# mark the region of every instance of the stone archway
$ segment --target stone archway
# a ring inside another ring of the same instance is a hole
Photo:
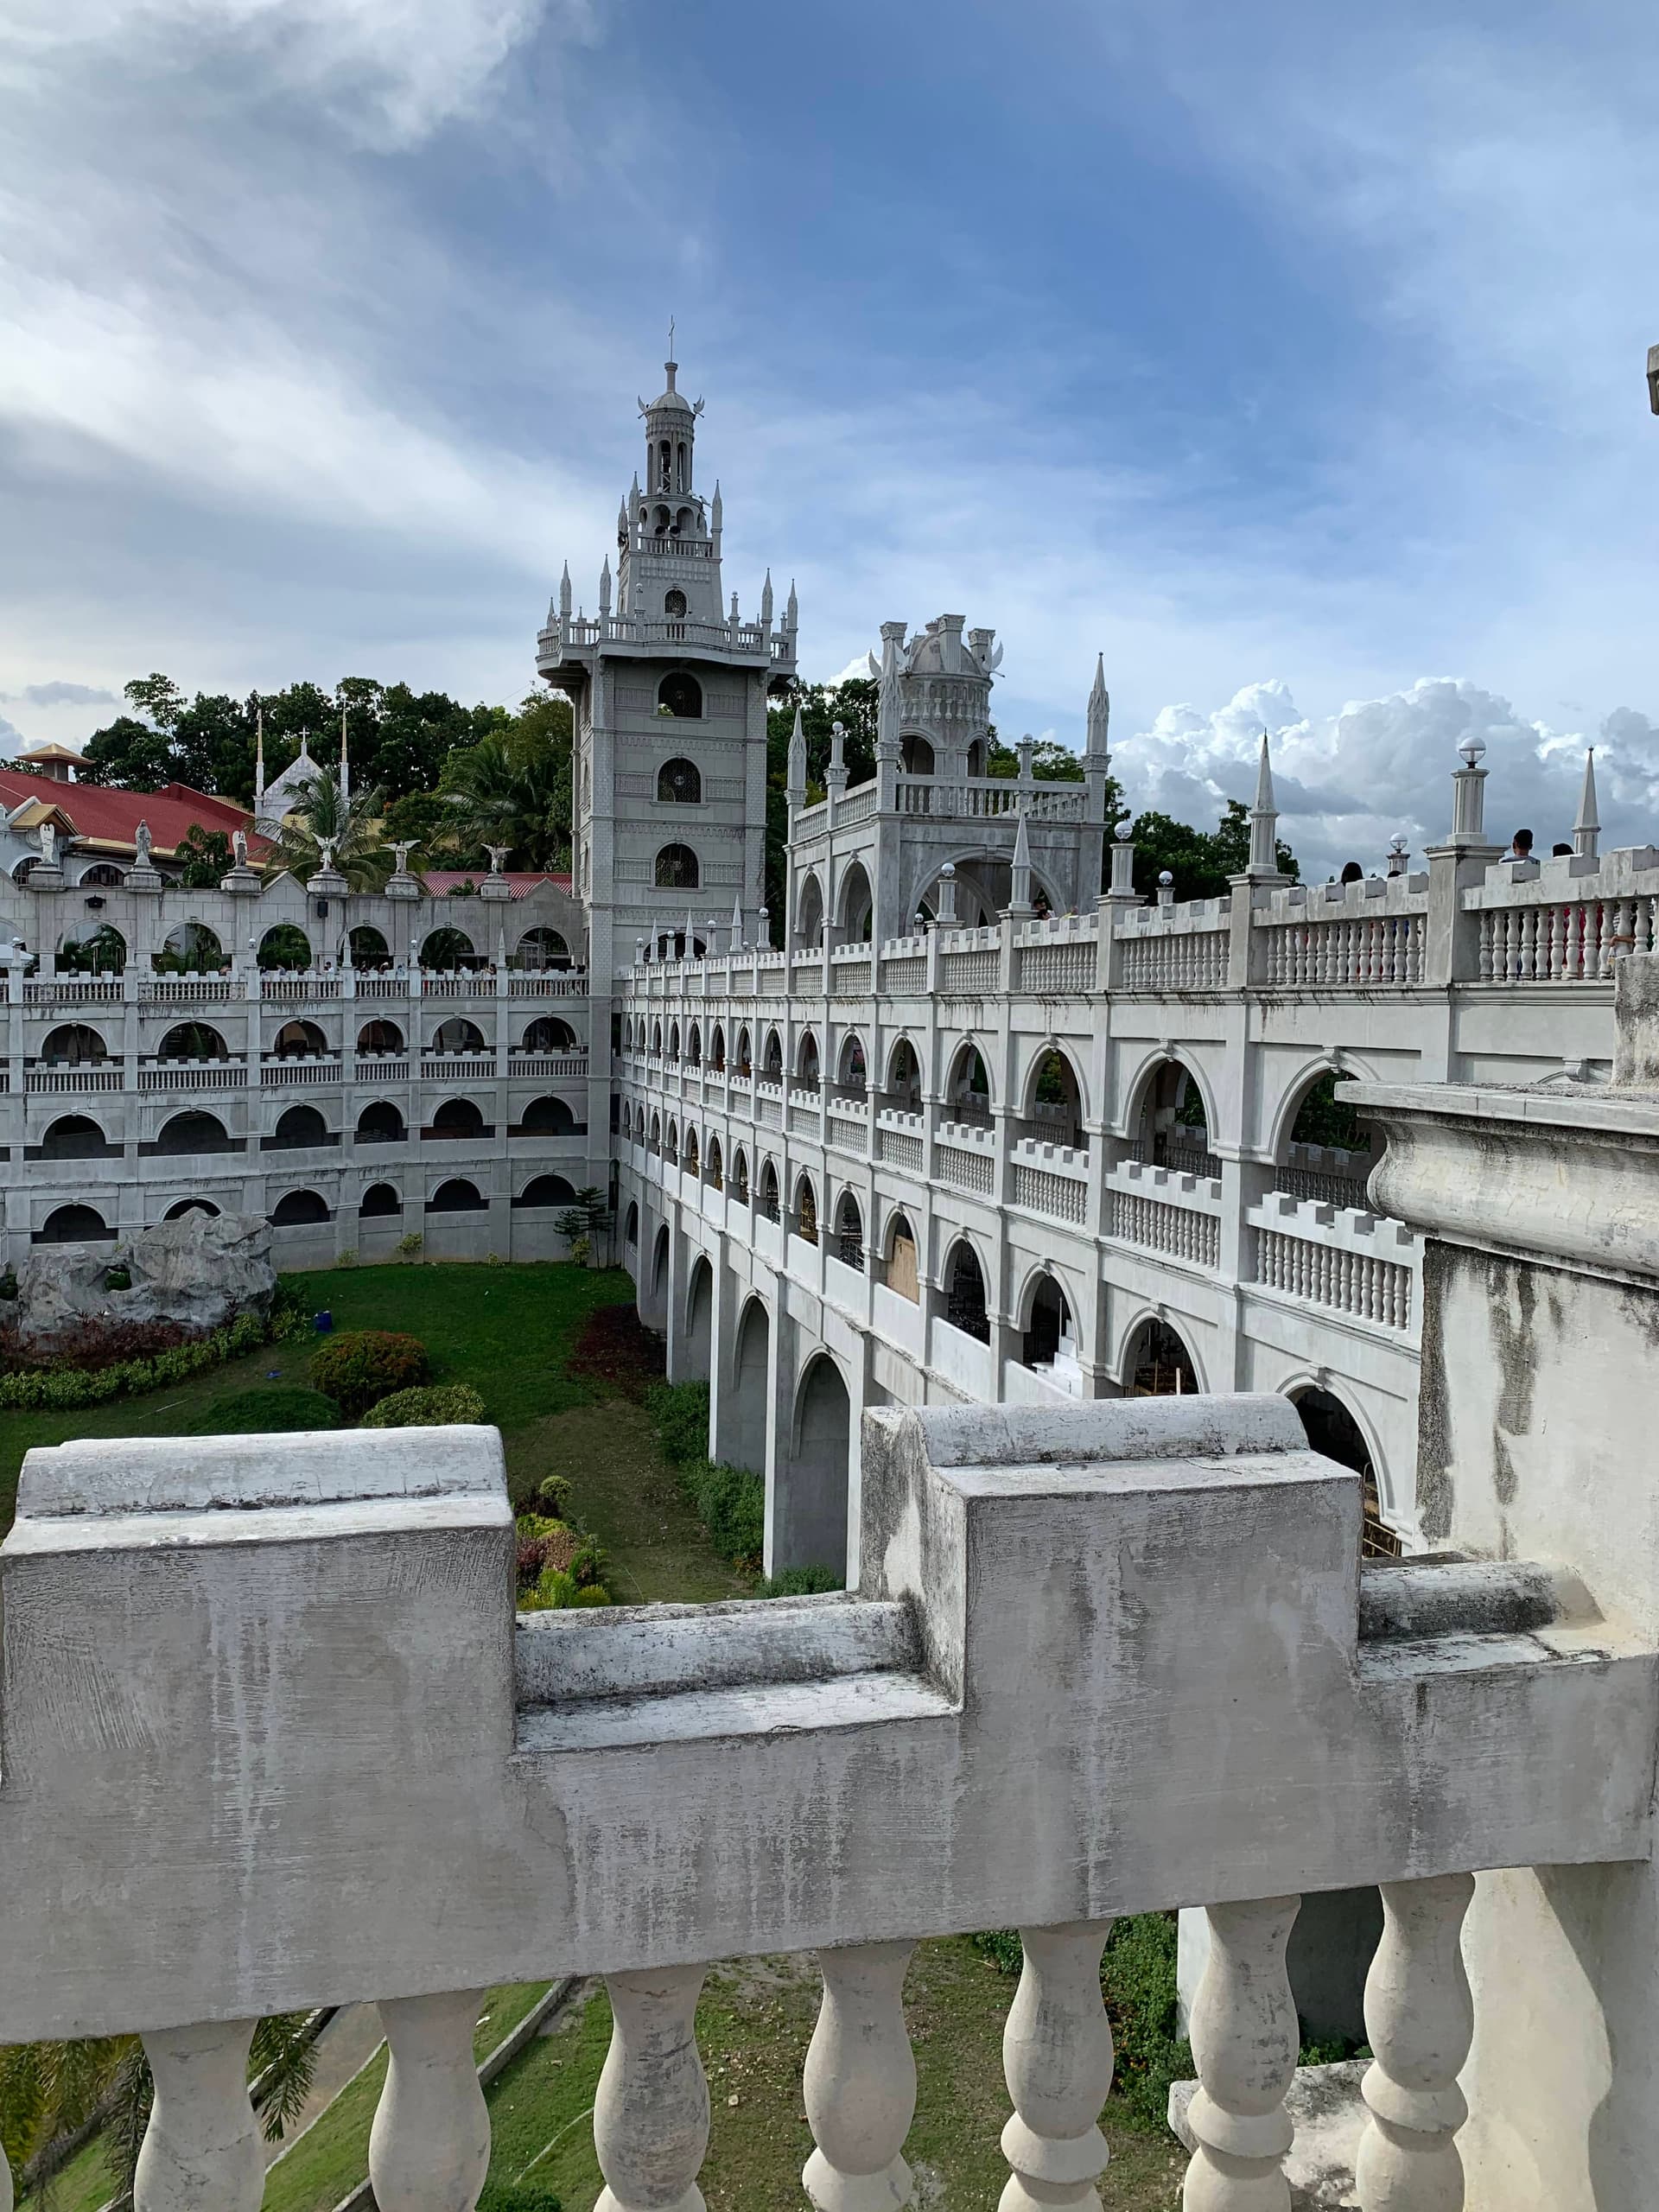
[[[761,1299],[751,1296],[740,1319],[732,1363],[731,1382],[725,1406],[721,1454],[729,1464],[764,1475],[766,1466],[770,1383],[771,1317]]]
[[[787,1464],[779,1467],[774,1486],[774,1524],[770,1571],[776,1573],[790,1567],[817,1567],[844,1573],[848,1547],[851,1410],[848,1388],[838,1369],[828,1354],[819,1353],[810,1361],[798,1386],[791,1425]]]

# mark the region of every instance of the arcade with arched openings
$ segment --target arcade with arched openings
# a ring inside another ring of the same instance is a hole
[[[1122,1386],[1126,1395],[1197,1395],[1202,1388],[1191,1351],[1179,1333],[1159,1315],[1147,1316],[1132,1332],[1124,1355]]]
[[[779,1468],[774,1484],[774,1516],[771,1534],[772,1573],[789,1567],[819,1567],[841,1576],[846,1573],[852,1408],[847,1386],[832,1357],[820,1351],[810,1360],[800,1378],[795,1396],[787,1468]]]
[[[959,1237],[946,1255],[944,1275],[944,1318],[949,1325],[982,1344],[989,1344],[990,1330],[984,1272],[976,1251],[966,1237]]]
[[[1317,1384],[1290,1392],[1313,1450],[1361,1475],[1363,1511],[1362,1558],[1397,1559],[1403,1553],[1401,1539],[1383,1518],[1380,1486],[1372,1448],[1352,1411],[1336,1394]]]
[[[1338,1071],[1326,1065],[1294,1094],[1281,1121],[1284,1133],[1275,1148],[1274,1188],[1297,1198],[1363,1211],[1368,1208],[1367,1183],[1375,1159],[1370,1133],[1351,1106],[1335,1097],[1336,1086],[1343,1078]]]
[[[1130,1118],[1132,1157],[1176,1172],[1212,1178],[1221,1174],[1220,1163],[1210,1148],[1209,1117],[1202,1088],[1192,1070],[1178,1058],[1165,1058],[1149,1071],[1142,1084],[1137,1108]]]
[[[718,1450],[724,1462],[762,1476],[766,1471],[771,1361],[771,1316],[762,1299],[751,1294],[741,1309],[734,1341],[729,1385],[722,1397]]]
[[[1078,1072],[1065,1051],[1052,1043],[1039,1052],[1031,1068],[1022,1104],[1022,1134],[1033,1139],[1083,1151],[1087,1149],[1082,1085]]]
[[[1022,1364],[1073,1395],[1083,1395],[1076,1324],[1071,1304],[1063,1284],[1052,1272],[1044,1268],[1029,1283],[1026,1295],[1021,1355]]]

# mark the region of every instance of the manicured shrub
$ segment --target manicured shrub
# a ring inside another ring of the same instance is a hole
[[[296,1385],[257,1387],[219,1394],[191,1420],[190,1433],[200,1435],[277,1433],[340,1427],[340,1413],[332,1400],[318,1392]]]
[[[845,1587],[844,1574],[829,1567],[811,1566],[790,1568],[778,1575],[763,1579],[750,1595],[758,1598],[791,1597],[840,1592]]]
[[[348,1419],[359,1418],[378,1402],[395,1394],[407,1391],[429,1382],[429,1366],[425,1346],[411,1334],[376,1330],[346,1331],[325,1340],[310,1361],[310,1378],[314,1387],[334,1400]]]
[[[679,1480],[716,1550],[735,1563],[758,1562],[763,1552],[765,1537],[765,1484],[756,1474],[702,1459],[681,1467]]]
[[[610,1605],[613,1601],[608,1591],[600,1585],[596,1583],[577,1586],[569,1603],[575,1608]]]
[[[481,1422],[484,1418],[484,1402],[477,1391],[467,1384],[448,1384],[400,1390],[379,1401],[363,1417],[361,1426],[368,1429]]]
[[[559,1474],[547,1476],[537,1484],[536,1497],[542,1513],[554,1520],[563,1520],[568,1508],[571,1490],[570,1478]]]
[[[603,1584],[608,1565],[607,1555],[598,1539],[589,1535],[584,1535],[572,1554],[568,1571],[579,1590]]]
[[[704,1459],[708,1447],[710,1393],[708,1385],[695,1382],[675,1385],[663,1383],[652,1385],[645,1392],[645,1404],[663,1455],[677,1465]]]

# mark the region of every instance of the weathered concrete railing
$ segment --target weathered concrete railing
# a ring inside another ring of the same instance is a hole
[[[1229,900],[1223,899],[1130,910],[1116,925],[1119,982],[1124,989],[1180,991],[1225,989],[1230,976]]]
[[[379,2203],[470,2212],[490,2151],[470,2046],[480,1990],[502,1980],[603,1972],[615,2022],[594,2119],[607,2208],[693,2207],[710,2120],[694,2013],[708,1961],[817,1948],[825,1991],[803,2088],[814,2145],[803,2179],[818,2207],[902,2206],[915,2082],[902,2006],[905,1964],[918,1937],[1018,1924],[1026,1962],[1004,2037],[1011,2206],[1088,2204],[1108,2153],[1097,2124],[1113,2070],[1097,1969],[1113,1916],[1207,1899],[1212,1942],[1192,2027],[1199,2075],[1185,2203],[1213,2212],[1281,2206],[1298,2032],[1285,1948],[1302,1892],[1382,1882],[1389,1924],[1367,1993],[1370,2066],[1357,2201],[1371,2212],[1447,2212],[1464,2202],[1457,2082],[1473,2025],[1457,1942],[1474,1869],[1637,1862],[1651,1854],[1656,1652],[1542,1570],[1468,1567],[1400,1600],[1359,1567],[1361,1479],[1313,1454],[1281,1399],[1186,1399],[865,1417],[860,1587],[838,1598],[512,1617],[513,1537],[498,1438],[483,1429],[82,1443],[29,1454],[0,1568],[4,1620],[1,2037],[19,2042],[142,2029],[157,2088],[136,2191],[140,2212],[255,2211],[264,2176],[245,2075],[251,2021],[272,2012],[377,1997],[391,2056],[369,2157]]]
[[[1252,915],[1253,925],[1262,933],[1259,981],[1268,988],[1395,988],[1422,982],[1427,976],[1429,878],[1402,876],[1366,879],[1345,885],[1295,886],[1274,893]]]
[[[1109,1198],[1108,1233],[1124,1243],[1144,1247],[1199,1267],[1214,1268],[1219,1263],[1222,1187],[1217,1180],[1130,1160],[1121,1162],[1107,1174]]]
[[[1255,1236],[1255,1281],[1262,1286],[1354,1318],[1402,1331],[1411,1328],[1417,1316],[1415,1279],[1421,1270],[1421,1240],[1402,1225],[1355,1209],[1274,1193],[1249,1211],[1245,1218]]]

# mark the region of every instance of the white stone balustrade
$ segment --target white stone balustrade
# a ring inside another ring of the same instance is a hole
[[[1297,2040],[1282,1974],[1291,1891],[1386,1883],[1391,1924],[1372,1981],[1369,2212],[1443,2212],[1468,2011],[1454,1960],[1466,1881],[1446,1866],[1638,1862],[1653,1849],[1651,1770],[1659,1651],[1542,1573],[1465,1567],[1439,1586],[1432,1623],[1389,1595],[1357,1607],[1360,1478],[1311,1453],[1288,1404],[1244,1397],[869,1414],[864,1433],[861,1586],[845,1596],[512,1617],[513,1535],[498,1438],[481,1428],[190,1440],[92,1440],[29,1454],[0,1570],[4,1612],[0,2037],[15,2042],[143,2026],[159,2094],[140,2172],[140,2212],[255,2211],[261,2158],[245,2084],[250,2020],[269,2012],[378,1998],[392,2056],[370,2158],[386,2212],[469,2212],[488,2149],[470,2047],[480,1988],[556,1972],[606,1974],[616,2024],[594,2119],[607,2212],[695,2212],[710,2115],[693,2025],[704,1959],[818,1949],[827,1994],[804,2090],[816,2143],[806,2180],[819,2206],[874,2212],[905,2202],[904,2140],[915,2091],[899,1996],[910,1944],[968,1927],[1020,1926],[1027,1963],[1007,2026],[1008,2212],[1090,2205],[1106,2151],[1097,2127],[1112,2069],[1097,1970],[1109,1919],[1255,1884],[1264,1900],[1220,1904],[1193,2036],[1200,2069],[1191,2212],[1252,2212],[1282,2202],[1283,2094]]]

